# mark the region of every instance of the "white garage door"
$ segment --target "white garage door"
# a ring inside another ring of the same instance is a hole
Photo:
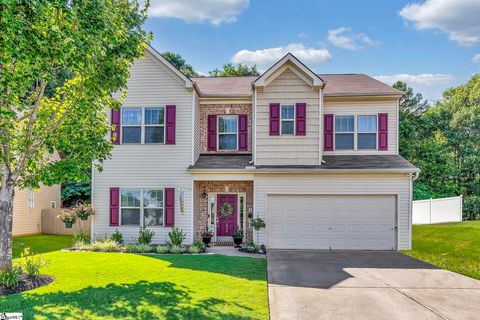
[[[266,221],[267,227],[267,243],[269,248],[276,249],[360,249],[391,250],[396,247],[395,243],[396,197],[389,195],[269,195],[267,201],[268,208]]]

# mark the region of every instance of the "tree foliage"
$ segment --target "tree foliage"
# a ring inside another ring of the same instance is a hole
[[[406,92],[405,97],[401,100],[400,109],[400,153],[422,170],[419,179],[415,182],[414,195],[416,199],[457,195],[462,194],[467,198],[466,202],[470,203],[479,202],[468,197],[480,197],[480,75],[476,74],[465,84],[445,91],[442,99],[430,107],[420,94],[416,94],[404,83],[397,83],[393,86]]]
[[[89,0],[85,1],[45,0],[29,1],[5,0],[0,3],[0,166],[0,270],[11,265],[11,225],[14,188],[37,187],[41,184],[50,185],[66,180],[80,180],[85,177],[93,161],[100,170],[102,162],[110,155],[111,143],[105,139],[111,129],[104,108],[120,108],[121,101],[113,95],[125,89],[129,68],[134,60],[142,56],[150,35],[141,28],[147,17],[148,2],[142,7],[134,0]],[[58,151],[65,157],[54,161],[50,155]]]
[[[250,67],[241,63],[237,64],[228,63],[223,65],[223,69],[221,71],[217,68],[209,72],[209,75],[213,77],[217,77],[238,76],[257,76],[260,74],[256,67],[257,66],[254,66]]]
[[[184,58],[179,54],[171,52],[166,52],[161,55],[180,71],[185,75],[188,77],[195,77],[199,76],[199,75],[190,64],[188,64]]]

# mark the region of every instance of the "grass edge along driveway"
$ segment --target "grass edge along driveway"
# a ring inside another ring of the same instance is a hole
[[[268,319],[268,302],[266,276],[266,260],[242,257],[230,257],[219,255],[143,255],[115,253],[71,252],[57,252],[42,255],[50,264],[42,269],[42,273],[54,276],[55,280],[51,284],[31,291],[0,298],[0,311],[5,312],[23,312],[25,319],[218,319]]]
[[[413,250],[405,251],[401,251],[403,253],[444,269],[459,273],[480,280],[480,247],[479,243],[480,237],[480,221],[464,221],[464,222],[427,225],[414,225],[412,228],[412,244]]]

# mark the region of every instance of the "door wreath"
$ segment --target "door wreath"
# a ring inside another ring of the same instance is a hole
[[[225,218],[230,217],[233,213],[233,206],[229,203],[223,203],[220,208],[220,213],[223,218]]]

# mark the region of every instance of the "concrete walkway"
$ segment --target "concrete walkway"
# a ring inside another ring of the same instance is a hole
[[[208,248],[205,249],[207,249],[206,253],[209,254],[219,254],[229,256],[248,257],[265,259],[267,255],[263,254],[252,254],[241,252],[236,248],[232,246],[212,246]]]
[[[285,319],[410,319],[480,319],[480,281],[435,267],[397,252],[349,251],[291,250],[270,250],[267,255],[270,311],[271,320]]]

